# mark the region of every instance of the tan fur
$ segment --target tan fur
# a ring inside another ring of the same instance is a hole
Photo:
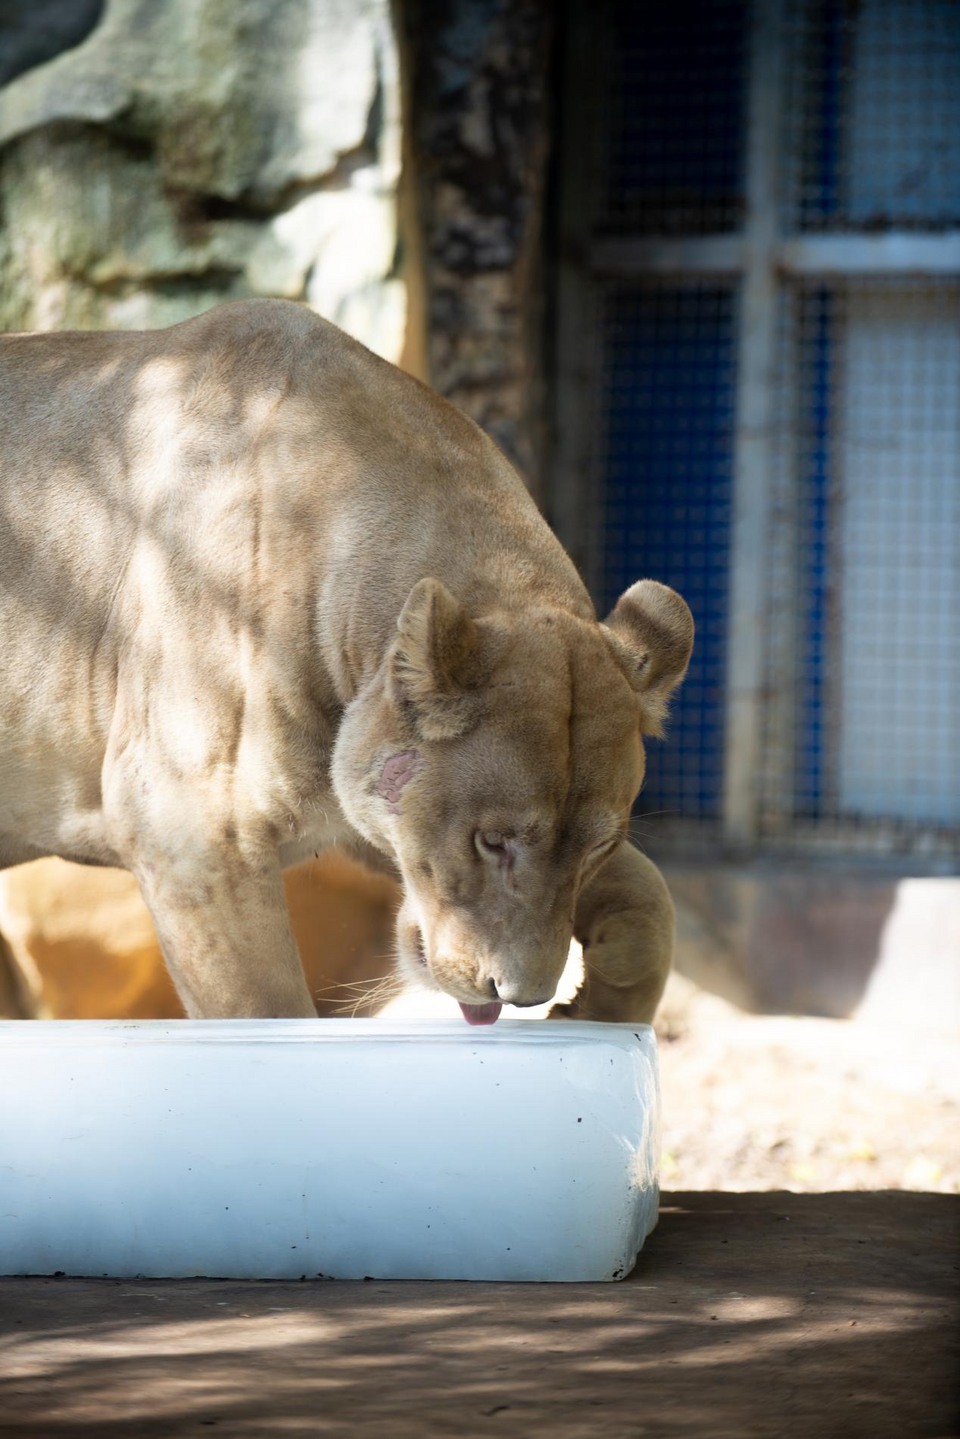
[[[239,302],[159,333],[0,338],[2,516],[0,520],[0,864],[49,854],[126,868],[137,877],[187,1013],[202,1016],[313,1014],[280,883],[282,867],[337,841],[397,866],[405,888],[397,935],[404,968],[465,1002],[539,1002],[553,993],[573,930],[587,936],[589,969],[580,1012],[634,1020],[650,1017],[669,968],[673,915],[659,875],[625,840],[627,818],[644,773],[641,731],[657,732],[692,645],[692,620],[679,597],[648,580],[631,587],[602,627],[578,576],[506,461],[481,431],[451,406],[301,307],[283,302]]]
[[[133,876],[120,870],[80,866],[49,857],[0,872],[0,1018],[121,1019],[182,1017],[183,1010],[166,970],[154,927]],[[400,897],[398,886],[387,875],[375,875],[333,850],[283,873],[285,896],[309,991],[321,1016],[375,1013],[382,980],[392,969],[394,920]]]

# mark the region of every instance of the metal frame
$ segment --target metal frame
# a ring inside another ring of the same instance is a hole
[[[774,271],[783,276],[939,276],[956,274],[960,263],[960,229],[922,235],[911,231],[890,231],[880,234],[795,235],[766,237],[766,259]],[[588,265],[593,274],[621,278],[684,274],[742,276],[758,261],[748,233],[681,237],[608,237],[596,239],[588,248]]]
[[[609,27],[609,4],[570,7],[564,117],[557,372],[558,396],[552,520],[589,584],[597,579],[598,558],[585,519],[595,505],[594,401],[597,371],[593,320],[597,292],[604,282],[670,276],[677,280],[730,275],[740,282],[729,633],[735,637],[728,664],[722,833],[726,848],[734,852],[754,849],[760,840],[760,764],[766,613],[765,537],[775,473],[778,310],[785,280],[807,276],[829,278],[960,275],[960,229],[927,234],[910,231],[786,234],[779,198],[786,41],[784,0],[753,0],[749,68],[745,225],[740,233],[697,236],[602,236],[594,233],[595,116],[602,92],[602,54]],[[790,835],[762,835],[764,849],[824,847],[886,852],[904,845],[897,825],[854,826],[840,819],[822,825],[791,826]],[[905,847],[914,854],[941,855],[951,839],[940,830],[913,826]],[[677,832],[706,828],[700,821],[663,826]]]
[[[741,278],[733,468],[733,527],[730,558],[730,603],[728,633],[737,640],[728,647],[723,800],[723,831],[728,844],[749,844],[756,836],[759,798],[764,651],[766,574],[762,559],[767,531],[776,441],[775,392],[778,288],[773,256],[777,237],[778,124],[781,107],[781,53],[778,3],[755,4],[749,58],[746,207]]]

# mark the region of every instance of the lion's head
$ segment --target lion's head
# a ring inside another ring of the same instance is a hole
[[[427,578],[415,585],[399,618],[397,635],[375,680],[347,708],[334,755],[334,785],[345,814],[369,841],[396,858],[406,893],[398,919],[399,962],[407,973],[456,997],[473,1023],[496,1018],[501,1002],[532,1006],[552,998],[568,955],[577,893],[623,837],[644,773],[643,733],[660,734],[668,697],[685,672],[693,640],[693,620],[678,594],[648,579],[629,588],[603,626],[554,607],[472,618],[439,580]]]

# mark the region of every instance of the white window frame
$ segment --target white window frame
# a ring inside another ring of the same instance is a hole
[[[570,7],[564,87],[558,302],[556,449],[553,471],[553,520],[558,533],[591,586],[597,581],[598,557],[585,520],[596,501],[590,478],[595,466],[593,395],[600,362],[595,306],[597,289],[602,283],[626,279],[726,277],[737,280],[739,296],[728,632],[734,637],[727,658],[722,838],[730,852],[775,847],[782,841],[760,834],[766,611],[765,542],[776,471],[778,435],[776,423],[778,314],[785,283],[797,278],[906,277],[960,276],[960,229],[927,233],[897,230],[804,235],[785,231],[779,181],[787,37],[784,0],[753,0],[749,36],[744,225],[738,232],[699,236],[596,237],[590,224],[596,212],[595,177],[599,171],[597,110],[603,99],[602,36],[609,34],[611,0],[589,7]],[[792,826],[783,839],[792,847],[808,845],[888,852],[898,842],[889,827],[839,821],[826,828],[813,822]],[[936,836],[920,831],[911,847],[930,854],[940,848]]]

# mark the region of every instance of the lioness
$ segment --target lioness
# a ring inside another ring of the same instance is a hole
[[[315,1015],[287,916],[280,869],[333,842],[396,865],[405,891],[396,936],[403,971],[456,997],[471,1023],[493,1023],[503,1003],[540,1004],[553,996],[574,933],[585,946],[585,984],[567,1013],[612,1020],[650,1020],[665,982],[672,949],[672,908],[660,873],[627,841],[628,816],[645,772],[641,732],[657,734],[692,647],[691,613],[673,590],[647,580],[630,587],[602,626],[580,579],[504,456],[465,415],[310,312],[290,302],[229,303],[162,332],[7,336],[0,339],[0,475],[0,865],[48,854],[128,868],[137,878],[187,1013],[199,1017]]]

